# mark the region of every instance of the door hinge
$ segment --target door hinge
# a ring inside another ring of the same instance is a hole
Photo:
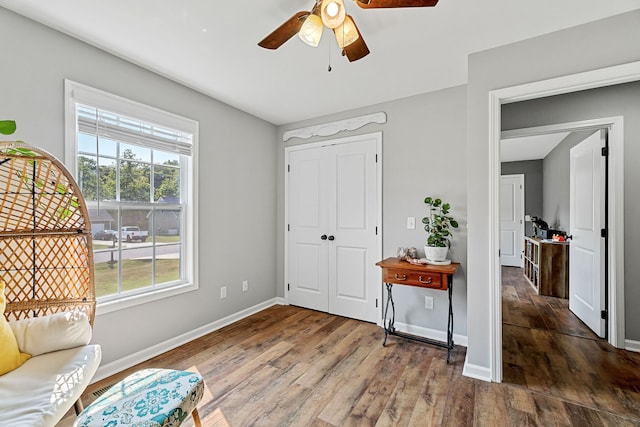
[[[608,232],[606,228],[602,228],[604,229],[601,229],[601,237],[603,238],[607,238],[608,236]]]
[[[523,189],[523,185],[518,186],[521,188],[519,189]]]
[[[375,301],[376,303],[376,308],[378,308],[378,301],[377,297]]]
[[[378,154],[376,154],[375,157],[375,162],[378,163]]]
[[[287,231],[290,231],[290,224],[287,224]]]
[[[287,165],[287,172],[290,172],[291,168],[290,169],[290,165]]]
[[[601,154],[603,157],[607,157],[609,153],[609,148],[606,146],[601,148]]]
[[[602,310],[601,313],[601,319],[606,320],[608,319],[608,311],[606,310]]]
[[[378,235],[378,228],[376,225],[375,230],[375,234]]]
[[[287,291],[290,291],[290,285],[288,282],[287,287]]]

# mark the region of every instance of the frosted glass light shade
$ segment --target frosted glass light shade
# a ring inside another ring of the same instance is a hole
[[[345,8],[343,0],[322,0],[321,11],[322,22],[329,28],[334,29],[341,25],[344,22],[346,14]]]
[[[341,25],[334,29],[334,31],[338,45],[341,48],[348,46],[357,40],[359,36],[357,29],[351,17],[347,15],[342,25]]]
[[[323,29],[323,25],[320,17],[311,13],[304,22],[298,34],[301,40],[305,43],[313,47],[317,47],[320,41],[322,35]]]

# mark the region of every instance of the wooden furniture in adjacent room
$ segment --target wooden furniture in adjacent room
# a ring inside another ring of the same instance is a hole
[[[539,295],[543,295],[557,297],[565,299],[569,297],[569,242],[550,242],[531,237],[525,237],[524,248],[524,275]]]
[[[387,335],[394,335],[442,347],[447,348],[447,364],[450,359],[450,351],[453,347],[453,319],[452,296],[452,277],[459,267],[459,263],[452,263],[448,265],[437,265],[431,264],[417,265],[392,257],[375,264],[383,268],[383,280],[387,289],[387,299],[384,314],[385,339],[382,345],[386,345]],[[447,341],[443,342],[396,331],[394,326],[395,316],[395,306],[392,293],[393,284],[413,286],[448,291],[448,300],[449,304],[448,311]],[[387,318],[389,304],[391,304],[392,313],[388,323]]]

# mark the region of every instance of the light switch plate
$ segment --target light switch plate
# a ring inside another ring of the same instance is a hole
[[[416,228],[415,221],[415,217],[407,217],[407,229],[414,229]]]

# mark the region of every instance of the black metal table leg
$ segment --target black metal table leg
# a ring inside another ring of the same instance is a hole
[[[387,290],[387,299],[384,312],[384,317],[383,322],[385,333],[385,337],[383,342],[383,346],[386,346],[387,336],[395,331],[394,325],[395,315],[395,306],[393,300],[392,293],[392,289],[393,283],[385,283]],[[392,309],[392,315],[387,325],[387,318],[389,303],[391,303]]]
[[[447,365],[450,361],[450,352],[454,345],[453,340],[453,320],[452,297],[452,280],[448,280],[448,301],[449,305],[448,310],[448,315],[447,338]]]

